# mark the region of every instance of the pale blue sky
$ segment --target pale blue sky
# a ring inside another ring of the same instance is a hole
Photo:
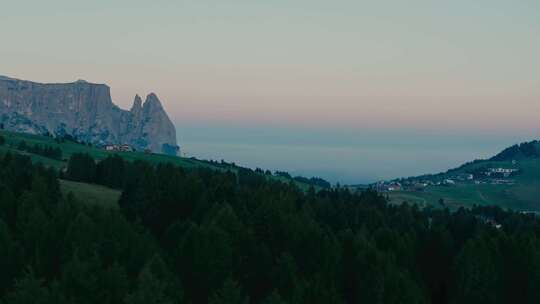
[[[192,141],[197,138],[221,138],[227,143],[256,144],[256,140],[240,131],[249,128],[272,134],[265,144],[280,145],[292,141],[290,134],[303,134],[320,147],[336,147],[335,140],[357,148],[363,141],[353,136],[341,135],[343,130],[371,138],[385,138],[386,142],[396,141],[396,133],[412,136],[429,132],[440,135],[428,137],[419,136],[413,141],[419,146],[435,146],[440,136],[459,138],[466,135],[479,139],[500,134],[500,142],[489,141],[495,146],[483,146],[486,150],[505,145],[513,138],[518,140],[534,137],[539,132],[540,90],[540,1],[463,0],[447,1],[238,1],[80,1],[52,0],[48,1],[2,1],[0,12],[0,74],[45,82],[68,82],[79,78],[111,85],[114,102],[129,109],[134,95],[156,92],[177,125],[179,136],[187,151],[204,155],[204,148]],[[273,153],[259,157],[249,162],[281,168],[288,164],[272,158]],[[392,174],[409,175],[411,166],[398,166]],[[335,179],[348,166],[345,161],[336,165]],[[442,169],[450,164],[442,163],[439,167],[431,164],[422,170]],[[241,159],[243,155],[231,153],[228,157]],[[465,144],[450,140],[460,147],[469,148]],[[465,154],[456,162],[470,158]],[[398,150],[393,158],[399,160]],[[298,157],[291,152],[292,161]]]

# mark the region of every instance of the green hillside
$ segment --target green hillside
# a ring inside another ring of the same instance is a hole
[[[60,180],[61,191],[66,194],[71,193],[74,195],[77,200],[89,205],[99,205],[104,207],[113,208],[118,208],[118,201],[120,197],[121,193],[119,190],[111,189],[103,186],[90,184],[71,181],[64,180]]]
[[[0,135],[6,139],[6,144],[0,151],[6,151],[10,150],[16,152],[18,146],[21,141],[25,141],[29,145],[45,145],[61,149],[63,153],[63,160],[68,159],[73,153],[87,153],[96,159],[103,159],[110,155],[117,154],[130,161],[139,160],[148,161],[152,163],[164,163],[169,162],[184,167],[205,166],[209,166],[206,162],[194,160],[193,159],[159,154],[149,154],[141,152],[110,152],[100,148],[86,145],[70,141],[59,142],[51,137],[29,134],[0,131]],[[57,168],[64,166],[65,162],[53,160],[29,153],[32,159]]]
[[[229,171],[237,173],[242,168],[233,164],[221,162],[221,163],[176,156],[160,154],[139,152],[111,152],[98,147],[83,144],[68,140],[57,140],[51,137],[45,136],[11,132],[0,129],[0,136],[4,137],[5,143],[0,148],[0,155],[8,152],[26,155],[30,157],[34,163],[39,163],[59,169],[65,168],[67,164],[67,160],[75,153],[87,153],[97,160],[104,159],[115,154],[121,156],[124,160],[131,161],[146,161],[153,164],[165,163],[169,163],[186,169],[199,167],[208,168],[220,171]],[[21,150],[19,146],[24,141],[27,147],[32,147],[36,145],[47,147],[58,148],[62,151],[62,155],[61,159],[56,159]],[[268,175],[268,178],[279,180],[283,182],[292,182],[305,191],[309,190],[310,185],[306,183],[281,176],[273,175]],[[317,191],[320,187],[314,186]]]
[[[454,209],[461,207],[470,207],[474,205],[495,205],[522,211],[540,212],[540,157],[540,142],[533,142],[514,146],[505,150],[489,160],[475,161],[444,173],[403,179],[398,182],[404,184],[433,183],[420,190],[404,186],[402,191],[392,191],[387,193],[392,203],[400,203],[404,201],[426,204],[438,207],[447,207]],[[484,171],[491,168],[500,168],[516,170],[516,174],[508,177],[490,178],[477,178]],[[472,180],[459,180],[470,174],[474,175]],[[450,179],[456,184],[444,184],[444,181]],[[442,198],[444,204],[439,204]]]

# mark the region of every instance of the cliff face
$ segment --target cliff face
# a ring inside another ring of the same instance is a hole
[[[152,93],[148,95],[145,102],[137,95],[130,111],[123,110],[112,103],[109,87],[103,84],[93,84],[80,80],[74,83],[56,84],[43,84],[0,76],[0,121],[6,129],[14,131],[39,134],[48,133],[58,135],[69,134],[81,141],[88,142],[99,145],[110,144],[128,144],[139,150],[149,149],[156,153],[176,154],[178,150],[175,128],[162,106],[156,95]]]

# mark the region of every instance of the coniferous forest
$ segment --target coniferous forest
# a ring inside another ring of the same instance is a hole
[[[503,210],[495,207],[480,207],[452,212],[440,209],[421,208],[410,204],[391,205],[379,194],[371,190],[355,193],[342,188],[303,191],[293,184],[284,183],[247,169],[230,172],[198,168],[189,170],[165,164],[155,165],[141,161],[129,162],[115,155],[98,162],[85,153],[71,156],[65,173],[33,163],[25,156],[7,154],[0,159],[0,304],[29,303],[191,303],[195,304],[302,303],[540,303],[540,222],[536,217]],[[59,178],[105,186],[123,191],[117,208],[85,204],[60,191]]]

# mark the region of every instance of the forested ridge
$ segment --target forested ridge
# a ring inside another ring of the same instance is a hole
[[[421,209],[414,205],[389,205],[383,196],[371,190],[353,193],[343,188],[303,191],[293,184],[284,183],[247,169],[240,169],[235,173],[202,168],[184,169],[168,164],[152,165],[143,161],[128,162],[116,155],[97,162],[87,154],[73,154],[64,173],[31,162],[27,156],[7,154],[0,158],[0,300],[2,304],[27,303],[240,303],[310,303],[540,303],[540,222],[536,217],[503,210],[495,207],[478,207],[451,213],[447,210]],[[58,178],[103,185],[123,191],[117,208],[86,205],[60,190]]]
[[[519,159],[524,157],[527,158],[540,158],[540,142],[537,140],[529,142],[526,142],[519,144],[514,145],[504,150],[495,156],[489,159],[495,161],[509,161]]]

